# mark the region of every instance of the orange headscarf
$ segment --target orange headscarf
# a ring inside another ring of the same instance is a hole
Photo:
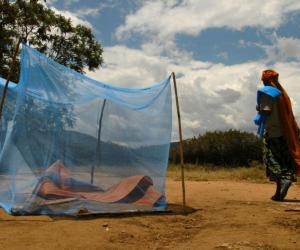
[[[287,93],[278,81],[279,74],[273,70],[269,69],[264,71],[263,71],[262,75],[261,80],[268,83],[272,86],[278,89],[282,92],[278,99],[278,107],[279,115],[281,123],[283,135],[288,145],[289,150],[296,163],[296,171],[298,176],[300,176],[300,145],[298,137],[298,126],[293,114],[291,103],[290,99]]]

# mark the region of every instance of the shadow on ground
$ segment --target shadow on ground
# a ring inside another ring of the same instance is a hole
[[[286,199],[282,202],[285,203],[283,202],[294,203],[300,203],[300,200],[296,199]]]
[[[91,213],[85,212],[74,215],[49,215],[50,218],[54,220],[91,220],[99,218],[112,218],[110,219],[119,218],[139,217],[142,216],[151,216],[172,215],[188,215],[196,212],[202,209],[199,209],[187,206],[183,207],[182,205],[176,204],[167,204],[167,209],[164,211],[151,211],[125,212],[101,213]]]

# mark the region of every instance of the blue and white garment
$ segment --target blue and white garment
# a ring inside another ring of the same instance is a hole
[[[257,90],[257,105],[260,106],[261,102],[261,98],[262,94],[265,94],[275,99],[281,95],[282,94],[281,91],[274,87],[270,86],[265,86]],[[261,138],[263,135],[263,134],[265,126],[265,116],[259,112],[258,112],[255,117],[254,122],[258,127],[257,135],[258,134]]]

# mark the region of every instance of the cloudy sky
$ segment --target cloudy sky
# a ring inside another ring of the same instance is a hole
[[[243,0],[84,0],[47,0],[47,5],[64,15],[71,18],[74,23],[81,23],[89,26],[104,49],[104,64],[98,71],[86,73],[93,78],[119,86],[136,87],[148,86],[167,78],[173,70],[177,75],[183,130],[185,138],[210,130],[240,129],[252,132],[256,130],[252,121],[255,114],[256,89],[261,85],[260,79],[261,71],[271,67],[280,73],[280,81],[289,93],[293,104],[295,115],[300,123],[300,0],[270,0],[266,1],[256,0],[249,1]],[[177,126],[175,112],[173,112],[173,138],[177,139]]]

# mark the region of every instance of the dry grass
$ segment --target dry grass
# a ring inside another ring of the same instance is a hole
[[[249,167],[242,167],[232,168],[218,167],[206,165],[207,166],[197,165],[193,165],[185,164],[185,180],[201,181],[224,180],[244,181],[259,182],[267,182],[268,180],[265,175],[265,169],[262,165],[258,165]],[[168,170],[168,176],[175,180],[181,180],[181,172],[180,165],[174,165],[170,164]]]

